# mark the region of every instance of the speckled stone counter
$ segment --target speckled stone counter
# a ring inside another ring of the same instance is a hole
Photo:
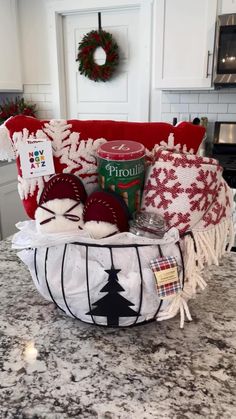
[[[26,268],[17,257],[15,251],[10,250],[10,242],[0,242],[0,328],[1,332],[0,383],[0,418],[29,419],[101,418],[108,419],[119,418],[126,419],[173,418],[178,419],[197,418],[236,419],[236,364],[235,360],[236,332],[235,310],[236,294],[236,254],[229,254],[222,261],[219,267],[212,267],[204,274],[208,284],[207,289],[194,300],[189,303],[193,321],[185,324],[184,330],[179,330],[179,318],[160,323],[153,322],[148,324],[125,329],[102,328],[77,321],[58,313],[53,304],[46,301],[36,291]]]

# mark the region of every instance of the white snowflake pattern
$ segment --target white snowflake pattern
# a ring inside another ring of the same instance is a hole
[[[45,176],[37,177],[29,179],[25,179],[18,175],[18,190],[21,200],[27,199],[29,197],[34,195],[35,191],[37,191],[36,200],[38,204],[42,192],[44,187],[45,182],[49,181],[50,176]]]
[[[46,123],[42,129],[37,130],[35,134],[29,134],[29,130],[25,128],[20,132],[15,132],[13,135],[13,139],[14,149],[17,157],[19,157],[19,151],[20,145],[35,141],[37,139],[52,141],[53,156],[58,159],[62,167],[62,172],[67,173],[73,173],[81,178],[88,193],[92,192],[97,183],[97,168],[96,151],[98,147],[106,141],[106,140],[102,138],[94,140],[92,139],[84,140],[80,140],[80,132],[71,132],[72,125],[68,124],[66,120],[53,120]],[[28,179],[24,179],[19,174],[18,179],[18,189],[21,199],[26,199],[33,196],[36,191],[36,200],[38,202],[46,181],[50,178],[50,176],[46,176]]]
[[[45,124],[45,128],[44,130],[53,141],[53,147],[54,155],[60,159],[60,163],[65,166],[62,170],[65,173],[73,173],[81,178],[88,193],[92,192],[97,183],[97,168],[96,151],[100,145],[106,142],[106,140],[102,138],[94,140],[93,139],[83,140],[79,140],[80,136],[79,132],[70,132],[71,125],[66,123],[66,121],[61,121],[53,120],[49,123]]]

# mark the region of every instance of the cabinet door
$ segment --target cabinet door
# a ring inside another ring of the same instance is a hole
[[[20,61],[19,38],[18,30],[17,7],[16,0],[0,0],[0,48],[1,54],[0,77],[0,91],[22,91],[22,86],[21,70]]]
[[[157,0],[156,13],[156,43],[155,52],[156,74],[155,87],[159,88],[174,89],[192,89],[207,88],[211,87],[212,74],[212,65],[217,7],[217,0]]]
[[[15,181],[0,187],[0,231],[1,239],[8,237],[17,231],[15,224],[20,221],[26,220],[27,217],[23,209],[23,206],[18,193],[17,186],[17,182]]]
[[[219,5],[219,14],[225,14],[236,13],[236,4],[235,0],[221,0],[220,4]]]

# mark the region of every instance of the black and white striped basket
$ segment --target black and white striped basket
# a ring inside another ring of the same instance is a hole
[[[107,239],[95,240],[85,238],[72,243],[66,243],[48,247],[44,246],[21,251],[18,255],[28,267],[31,273],[32,278],[39,292],[48,300],[54,302],[59,309],[71,317],[90,323],[107,326],[129,326],[156,319],[164,311],[169,308],[170,300],[162,300],[158,297],[154,275],[150,267],[150,260],[159,256],[174,256],[177,261],[182,288],[184,284],[184,272],[183,259],[177,229],[171,229],[162,240],[155,240],[137,237],[129,233],[121,233]]]

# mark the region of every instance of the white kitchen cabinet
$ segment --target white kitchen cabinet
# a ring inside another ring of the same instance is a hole
[[[17,0],[0,0],[0,49],[1,53],[0,58],[0,91],[22,91],[22,78],[21,74],[20,51],[19,42],[18,21],[17,4]]]
[[[17,174],[15,162],[7,164],[1,164],[0,169],[0,239],[3,239],[11,235],[17,231],[15,225],[18,221],[22,221],[27,219],[27,215],[24,211],[22,203],[18,193],[17,186]]]
[[[212,82],[212,64],[214,44],[215,26],[217,11],[217,0],[157,0],[155,14],[156,25],[155,32],[155,66],[154,75],[156,88],[165,89],[210,89]]]
[[[225,14],[236,13],[236,0],[223,0],[219,1],[219,14]]]

